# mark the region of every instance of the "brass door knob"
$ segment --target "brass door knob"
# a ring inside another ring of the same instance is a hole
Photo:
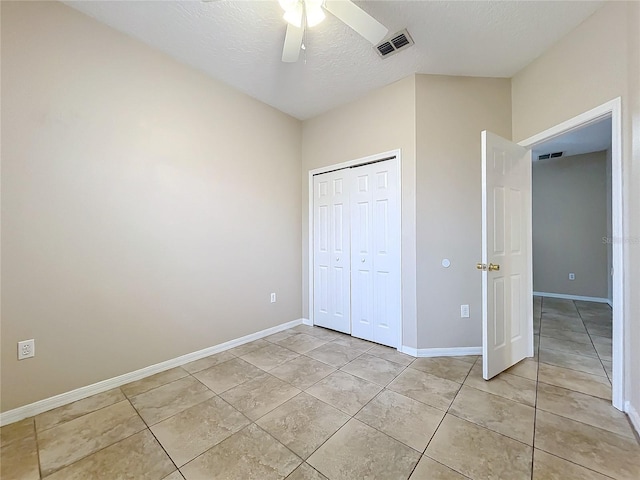
[[[500,266],[501,265],[497,264],[490,263],[488,267],[488,270],[491,271],[498,271],[500,270]]]
[[[476,268],[479,270],[483,270],[483,271],[487,269],[487,265],[482,263],[477,263]]]

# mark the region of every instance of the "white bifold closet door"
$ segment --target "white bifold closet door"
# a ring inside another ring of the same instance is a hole
[[[349,227],[349,168],[320,175],[314,176],[314,324],[345,333],[351,333],[350,312],[350,276],[349,272],[350,258]]]
[[[398,186],[398,159],[392,159],[348,169],[317,175],[314,180],[314,324],[349,333],[360,338],[395,347],[399,347],[401,310],[400,265],[400,194]],[[346,258],[347,264],[341,264]]]

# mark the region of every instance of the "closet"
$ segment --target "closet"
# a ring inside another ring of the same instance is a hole
[[[401,239],[399,169],[398,158],[391,158],[376,162],[315,175],[313,179],[313,304],[314,324],[389,346],[399,347],[401,322],[400,243]]]

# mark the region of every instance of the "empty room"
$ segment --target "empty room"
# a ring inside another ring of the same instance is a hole
[[[1,1],[0,479],[298,480],[559,479],[640,479],[640,108],[640,1],[405,1],[375,0]]]

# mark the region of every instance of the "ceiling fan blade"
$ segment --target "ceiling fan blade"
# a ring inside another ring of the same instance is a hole
[[[303,28],[296,27],[287,23],[287,27],[282,56],[282,62],[292,63],[298,60],[303,39]]]
[[[327,11],[328,11],[374,45],[381,41],[388,34],[388,29],[383,25],[359,7],[352,2],[347,0],[327,0],[324,5]]]

